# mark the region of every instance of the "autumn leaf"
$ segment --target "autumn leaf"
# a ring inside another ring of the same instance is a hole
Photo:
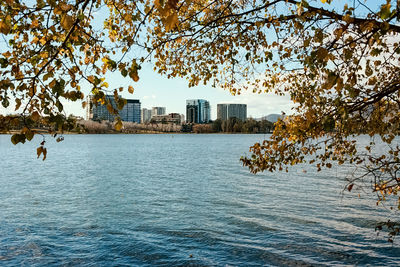
[[[347,188],[349,192],[352,191],[354,184],[349,184],[351,185],[347,185],[349,186]]]
[[[62,16],[61,21],[61,25],[63,29],[68,30],[72,27],[74,22],[72,17],[68,15],[64,14],[66,15]]]
[[[11,29],[11,17],[12,16],[8,15],[2,19],[0,19],[0,33],[6,34],[6,35],[10,33]]]
[[[15,118],[0,115],[0,129],[26,129],[10,137],[13,144],[23,143],[34,136],[27,130],[41,124],[55,138],[54,133],[69,129],[71,122],[65,115],[61,104],[65,100],[76,100],[84,98],[80,88],[92,93],[94,105],[105,105],[114,116],[126,102],[118,97],[114,107],[107,102],[109,73],[118,69],[119,75],[139,82],[140,62],[150,61],[156,72],[169,78],[180,77],[188,80],[188,87],[204,84],[222,88],[236,95],[247,89],[259,94],[272,93],[289,96],[293,102],[291,114],[271,126],[272,134],[263,142],[250,148],[250,155],[241,159],[251,172],[287,170],[288,167],[308,161],[319,169],[343,164],[356,165],[361,161],[377,180],[377,185],[386,184],[386,191],[376,192],[383,198],[400,194],[396,172],[400,165],[400,148],[391,145],[386,153],[391,159],[378,155],[366,158],[349,139],[361,134],[379,137],[388,146],[400,132],[399,80],[398,69],[400,28],[398,24],[398,10],[386,1],[383,5],[377,4],[354,5],[349,1],[335,1],[335,7],[326,8],[332,0],[310,1],[263,1],[159,0],[139,1],[68,1],[40,0],[24,1],[2,0],[0,4],[0,34],[5,35],[5,48],[0,57],[0,106],[7,109],[14,102],[16,110],[26,113]],[[120,120],[115,122],[116,129],[122,130],[123,124]],[[96,23],[98,14],[102,14],[103,24]],[[43,147],[39,155],[46,157]],[[128,92],[133,94],[133,87],[128,87]],[[377,144],[371,144],[369,154]],[[354,179],[362,184],[364,179]]]
[[[47,149],[45,148],[44,147],[42,151],[43,155],[43,161],[46,159],[47,155]]]
[[[322,61],[326,60],[326,58],[328,54],[328,50],[322,47],[320,47],[317,51],[317,56],[320,61]]]
[[[13,136],[12,134],[11,141],[14,145],[15,145],[21,142],[21,143],[25,143],[25,140],[26,138],[24,134],[14,134]]]
[[[36,111],[34,111],[31,116],[32,120],[37,121],[39,121],[40,117],[41,117],[39,113]]]
[[[38,159],[43,152],[43,146],[41,146],[37,148],[37,157]]]
[[[172,14],[168,16],[165,20],[165,28],[167,32],[172,30],[176,25],[178,22],[178,14],[177,16],[176,12],[173,12]]]
[[[132,86],[128,86],[128,92],[132,94],[134,93],[134,88]]]
[[[114,128],[116,129],[114,130],[120,131],[121,130],[123,125],[121,120],[118,120],[115,124]]]
[[[15,110],[16,111],[20,108],[21,104],[21,99],[17,98],[15,100],[16,103]]]
[[[391,12],[390,7],[391,9],[391,4],[389,3],[385,5],[382,5],[380,12],[380,17],[381,15],[382,20],[386,20],[387,19],[391,16]]]
[[[27,140],[30,141],[32,140],[34,136],[34,132],[30,130],[28,130],[25,134]]]
[[[138,82],[139,80],[139,78],[138,73],[136,69],[132,70],[129,74],[129,75],[132,79],[133,81]]]

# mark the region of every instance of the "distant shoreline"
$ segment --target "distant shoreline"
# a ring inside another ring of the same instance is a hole
[[[118,132],[98,133],[85,133],[69,132],[66,132],[62,133],[56,133],[59,135],[113,135],[111,134],[133,135],[154,134],[154,135],[161,134],[180,134],[184,135],[188,134],[197,135],[214,135],[233,134],[231,135],[243,134],[247,135],[254,134],[272,134],[272,132],[264,133],[252,133],[232,132],[225,132],[207,133],[203,133],[183,132],[146,132],[130,133]],[[4,132],[0,132],[0,135],[8,135],[19,134],[20,132],[21,131],[17,131],[13,130],[14,131]],[[45,132],[36,133],[36,134],[40,134],[49,135],[49,133]]]

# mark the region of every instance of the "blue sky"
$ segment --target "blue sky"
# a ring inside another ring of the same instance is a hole
[[[232,96],[229,91],[218,88],[214,88],[210,86],[199,86],[189,88],[186,79],[178,78],[169,79],[154,72],[150,64],[146,64],[139,73],[141,79],[137,82],[133,82],[131,79],[122,77],[119,72],[107,75],[107,79],[110,89],[122,87],[126,89],[120,94],[125,98],[140,100],[142,108],[150,108],[156,106],[165,106],[167,113],[177,112],[186,115],[186,99],[205,99],[209,101],[211,105],[211,118],[216,119],[217,104],[222,103],[236,103],[247,104],[247,111],[248,117],[258,118],[269,114],[285,112],[287,114],[291,114],[291,108],[293,105],[288,96],[279,96],[272,94],[255,94],[250,91],[243,91],[241,95]],[[62,101],[67,115],[72,114],[84,117],[85,111],[82,107],[81,101],[74,102],[68,101]],[[19,113],[14,111],[15,104],[11,100],[11,105],[6,109],[0,105],[0,114],[4,114]],[[90,92],[90,87],[86,84],[81,84],[82,90],[86,97]],[[135,90],[133,94],[128,93],[127,89],[129,85],[133,86]]]
[[[187,99],[205,99],[209,101],[211,105],[211,118],[216,120],[216,108],[218,103],[238,103],[247,104],[248,108],[248,116],[256,118],[273,113],[280,113],[283,111],[288,114],[291,110],[292,105],[288,97],[277,96],[273,94],[255,94],[249,91],[244,92],[240,95],[232,96],[230,92],[219,88],[214,88],[210,86],[199,86],[189,88],[185,79],[178,78],[168,79],[154,72],[149,64],[142,68],[139,74],[141,79],[136,83],[129,79],[124,78],[117,73],[113,74],[108,77],[108,82],[111,88],[117,88],[121,86],[126,88],[131,84],[135,89],[134,94],[129,94],[126,89],[121,95],[125,98],[136,99],[140,100],[143,108],[150,108],[154,106],[165,106],[167,113],[175,112],[185,114],[186,110],[185,104]],[[84,112],[80,102],[64,102],[65,109],[68,114],[73,114],[83,116]],[[83,86],[83,92],[87,95],[90,91]]]
[[[167,113],[177,112],[186,115],[186,109],[185,105],[187,99],[205,99],[209,101],[211,105],[211,119],[216,119],[217,115],[216,112],[218,103],[236,103],[247,104],[248,112],[247,110],[248,117],[258,118],[273,113],[279,113],[284,112],[290,115],[292,105],[288,97],[282,97],[271,94],[255,94],[250,91],[244,92],[240,95],[232,96],[230,92],[222,89],[209,86],[188,87],[188,83],[185,79],[179,78],[168,79],[153,71],[153,67],[151,63],[142,64],[142,68],[139,73],[140,80],[134,83],[131,79],[122,77],[119,71],[105,75],[111,90],[115,88],[124,87],[125,91],[120,94],[125,98],[134,99],[140,99],[142,108],[150,108],[154,106],[165,106]],[[80,101],[76,102],[61,101],[64,105],[64,109],[67,115],[72,114],[84,117],[85,112]],[[108,15],[106,10],[97,10],[93,23],[95,27],[102,28],[103,20]],[[15,104],[11,100],[11,105],[6,109],[0,105],[0,114],[18,113],[14,110]],[[81,87],[85,96],[89,94],[91,89],[88,84],[82,83]],[[0,52],[3,53],[8,50],[3,40],[0,40]],[[133,95],[128,93],[127,89],[129,85],[133,86],[135,90]]]
[[[136,83],[127,78],[123,78],[119,73],[113,73],[106,77],[111,89],[121,87],[128,88],[129,84],[133,86],[135,90],[134,94],[129,94],[126,89],[121,95],[126,98],[139,99],[143,108],[150,108],[154,106],[165,106],[168,113],[175,112],[185,114],[185,104],[187,99],[205,99],[211,102],[211,118],[216,119],[216,111],[218,103],[236,103],[247,104],[248,112],[248,117],[258,118],[273,113],[279,113],[284,112],[288,114],[294,113],[290,110],[294,105],[290,100],[288,96],[279,96],[272,94],[255,94],[250,91],[245,91],[240,95],[232,96],[229,92],[219,88],[214,88],[210,86],[201,86],[189,88],[186,80],[179,78],[168,79],[154,72],[151,64],[144,64],[139,74],[140,80]],[[352,1],[338,0],[340,1],[332,1],[331,5],[317,1],[312,1],[314,5],[321,6],[328,9],[335,9],[341,12],[345,3],[352,7],[355,3],[357,7],[357,15],[368,13],[366,9],[361,6],[357,3]],[[82,116],[84,115],[84,111],[81,107],[81,103],[64,103],[66,112]],[[107,10],[99,10],[96,14],[94,24],[101,28],[103,18],[107,16]],[[366,0],[364,4],[369,7],[379,10],[379,6],[386,1]],[[87,96],[89,89],[82,86],[83,91]]]
[[[281,113],[282,111],[288,114],[292,113],[291,109],[294,105],[287,96],[282,97],[271,94],[255,94],[250,91],[246,91],[239,95],[233,96],[227,91],[209,86],[188,87],[186,80],[180,78],[168,79],[154,72],[151,64],[144,64],[139,74],[141,79],[136,83],[127,78],[123,78],[118,72],[107,75],[107,81],[110,85],[109,89],[121,87],[128,88],[129,84],[134,87],[135,91],[133,95],[129,94],[126,89],[122,94],[123,98],[140,99],[143,108],[150,108],[154,106],[165,106],[168,113],[175,112],[185,114],[185,104],[187,99],[205,99],[211,102],[211,118],[216,119],[216,108],[218,103],[238,103],[247,104],[248,110],[248,116],[256,118],[273,113]],[[85,113],[80,102],[64,102],[64,107],[67,114],[74,114],[83,117]],[[103,19],[107,16],[107,10],[100,10],[95,17],[94,26],[101,28]],[[14,105],[9,106],[6,110],[0,105],[0,113],[15,113],[14,109]],[[370,0],[366,4],[371,7],[376,7],[383,3],[382,1]],[[346,1],[334,1],[334,7],[341,10],[343,5]],[[89,85],[81,84],[82,90],[87,96],[90,91]],[[2,43],[5,40],[0,40],[0,53],[5,52],[6,48]],[[317,1],[316,5],[325,5]],[[358,12],[366,12],[362,8]]]

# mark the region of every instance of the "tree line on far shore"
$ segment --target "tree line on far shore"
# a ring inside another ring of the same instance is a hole
[[[252,118],[243,121],[236,118],[230,118],[226,120],[217,119],[207,124],[183,124],[183,125],[172,123],[157,123],[151,122],[138,124],[131,122],[124,122],[121,131],[116,131],[114,127],[115,122],[105,121],[100,121],[83,120],[71,115],[64,118],[51,118],[43,119],[38,122],[29,117],[24,117],[17,115],[8,115],[6,116],[0,115],[0,121],[7,122],[2,125],[8,125],[7,128],[0,128],[0,133],[10,133],[22,130],[28,124],[30,130],[43,133],[47,131],[56,130],[66,133],[82,133],[95,134],[116,133],[120,132],[125,133],[176,133],[180,132],[189,133],[269,133],[273,131],[274,125],[272,122],[265,120],[258,121]],[[66,121],[69,123],[58,123],[62,121]]]
[[[225,120],[218,119],[208,124],[196,124],[192,125],[191,132],[196,133],[270,133],[273,131],[274,125],[272,122],[265,120],[258,121],[252,118],[246,119],[248,120],[243,121],[235,117]]]

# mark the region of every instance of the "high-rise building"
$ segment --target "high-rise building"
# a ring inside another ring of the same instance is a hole
[[[143,108],[141,111],[141,122],[143,123],[150,122],[152,115],[152,110],[150,109]]]
[[[166,108],[164,107],[152,107],[152,111],[151,116],[164,115],[166,114]]]
[[[93,97],[88,95],[88,99],[86,109],[86,120],[103,120],[114,121],[116,116],[118,115],[112,114],[108,111],[107,106],[99,103],[97,105],[93,103]],[[124,106],[122,110],[119,110],[119,115],[122,121],[133,122],[140,123],[141,119],[140,111],[141,105],[140,101],[136,99],[127,99],[127,103]],[[106,95],[106,99],[110,101],[111,105],[116,109],[118,108],[113,95]]]
[[[188,123],[208,123],[210,120],[210,115],[211,111],[210,108],[210,104],[207,100],[199,99],[195,99],[193,100],[187,100],[186,103],[186,118]]]
[[[245,121],[247,117],[247,105],[245,104],[218,104],[217,107],[217,119],[226,120],[235,117],[243,121]]]

